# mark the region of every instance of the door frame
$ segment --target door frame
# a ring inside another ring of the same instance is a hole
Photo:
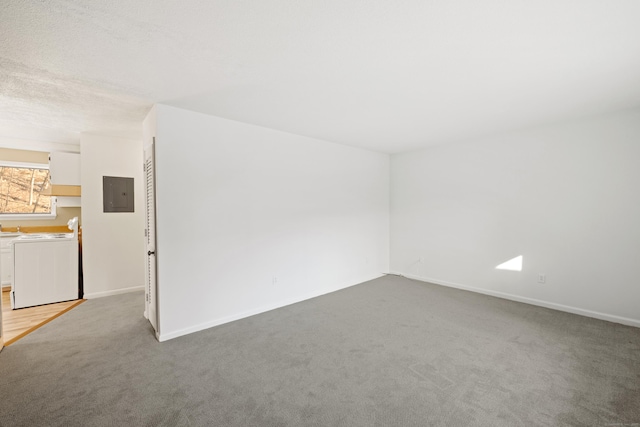
[[[156,337],[160,336],[159,313],[159,304],[157,272],[158,254],[156,231],[156,193],[155,189],[156,181],[155,154],[155,137],[153,137],[150,144],[144,148],[144,163],[143,168],[145,176],[145,265],[145,310],[144,315],[150,322],[156,333]],[[148,211],[151,203],[153,212]],[[147,170],[149,163],[151,167],[151,171]],[[150,189],[152,194],[148,193]],[[153,238],[153,242],[149,241]],[[151,183],[151,190],[149,187]]]

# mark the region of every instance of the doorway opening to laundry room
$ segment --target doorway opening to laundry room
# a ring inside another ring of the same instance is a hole
[[[54,181],[51,171],[55,169],[55,163],[51,161],[52,151],[31,151],[0,147],[0,285],[2,289],[0,301],[0,340],[8,346],[81,303],[82,291],[79,264],[81,237],[78,231],[80,214],[79,193],[79,179],[71,185],[58,185],[67,178],[64,174],[57,174]],[[79,173],[79,167],[65,163],[62,168]],[[62,153],[75,159],[79,161],[79,153]],[[68,197],[60,197],[58,190],[64,187]]]

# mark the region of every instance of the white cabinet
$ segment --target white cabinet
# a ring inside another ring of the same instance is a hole
[[[52,185],[73,185],[77,186],[81,185],[80,153],[55,152],[50,152],[50,180]]]
[[[0,262],[1,276],[0,280],[2,287],[6,287],[10,286],[13,274],[12,256],[10,252],[1,251],[0,256]]]
[[[52,186],[51,195],[58,197],[57,207],[81,207],[80,188],[81,182],[80,153],[55,152],[51,152],[49,157],[50,161],[50,179]]]
[[[0,236],[0,282],[3,287],[10,286],[12,282],[14,268],[13,267],[13,262],[12,249],[9,243],[18,235],[17,233],[13,235]]]

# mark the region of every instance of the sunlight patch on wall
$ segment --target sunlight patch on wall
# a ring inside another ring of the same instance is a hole
[[[517,271],[521,271],[522,269],[523,257],[524,256],[520,255],[505,262],[496,266],[496,269],[504,270]]]

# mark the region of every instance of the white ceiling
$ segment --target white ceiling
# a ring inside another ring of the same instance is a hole
[[[162,103],[324,140],[386,152],[395,152],[640,106],[640,0],[465,0],[291,0],[285,1],[241,0],[110,0],[4,0],[0,9],[0,136],[60,142],[77,142],[81,131],[139,138],[142,119],[153,103]]]

